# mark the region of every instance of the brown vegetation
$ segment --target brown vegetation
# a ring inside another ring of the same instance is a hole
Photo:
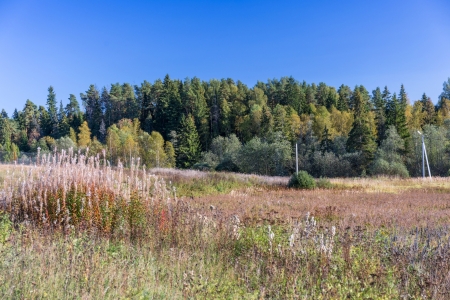
[[[0,279],[4,282],[0,289],[1,298],[68,298],[80,296],[84,298],[121,298],[126,297],[155,298],[305,298],[324,299],[347,298],[448,298],[450,294],[450,235],[448,229],[450,210],[449,184],[446,179],[422,180],[379,179],[332,180],[332,189],[295,190],[284,187],[288,179],[220,173],[185,172],[163,169],[148,171],[138,169],[138,161],[129,170],[111,169],[101,157],[90,158],[64,154],[41,158],[39,167],[8,167],[0,195],[0,205],[4,215],[0,217],[0,250],[5,258],[0,264]]]

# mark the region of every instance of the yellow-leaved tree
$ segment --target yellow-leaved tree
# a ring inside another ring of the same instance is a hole
[[[78,139],[78,146],[82,148],[85,148],[89,146],[91,142],[91,132],[88,125],[86,121],[84,121],[79,128]]]

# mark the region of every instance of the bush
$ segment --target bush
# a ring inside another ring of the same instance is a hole
[[[221,172],[219,171],[234,172],[239,172],[239,168],[233,161],[229,159],[226,159],[224,160],[216,166],[215,170]]]
[[[396,176],[402,177],[403,178],[407,178],[409,177],[409,173],[404,164],[399,162],[395,162],[390,165],[391,175]]]
[[[210,164],[203,162],[199,163],[197,163],[193,165],[192,169],[203,171],[209,171],[213,170],[213,169]]]
[[[328,178],[320,177],[316,182],[316,186],[319,188],[325,189],[329,189],[333,188],[333,185]]]
[[[403,163],[399,162],[394,162],[390,164],[390,163],[383,159],[379,158],[374,161],[374,162],[371,168],[371,171],[372,175],[398,176],[403,178],[407,178],[410,176],[409,175],[408,171]]]
[[[305,171],[301,171],[297,173],[299,174],[293,174],[288,184],[288,187],[294,188],[305,189],[313,189],[316,187],[316,183],[313,177],[310,175]]]

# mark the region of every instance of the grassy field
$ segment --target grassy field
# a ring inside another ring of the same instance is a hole
[[[329,189],[301,190],[286,189],[288,178],[159,169],[141,171],[137,165],[128,170],[101,167],[101,159],[76,162],[64,156],[57,162],[47,158],[40,167],[0,166],[0,179],[3,183],[0,198],[0,298],[5,299],[198,299],[450,299],[450,182],[447,178],[421,179],[369,178],[359,179],[333,179]]]

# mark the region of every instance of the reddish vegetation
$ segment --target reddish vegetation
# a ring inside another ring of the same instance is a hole
[[[418,226],[429,226],[442,225],[450,222],[450,194],[435,193],[425,190],[406,191],[398,194],[390,193],[371,193],[355,190],[322,190],[304,191],[292,190],[281,188],[273,190],[267,189],[253,189],[249,188],[245,191],[233,192],[225,195],[195,197],[189,201],[195,207],[203,208],[206,213],[212,204],[218,210],[212,213],[221,213],[226,215],[237,214],[241,216],[244,221],[260,223],[269,222],[285,222],[290,219],[301,218],[309,211],[319,220],[334,223],[340,227],[357,226],[366,225],[375,227],[386,226],[393,226],[407,228]]]

